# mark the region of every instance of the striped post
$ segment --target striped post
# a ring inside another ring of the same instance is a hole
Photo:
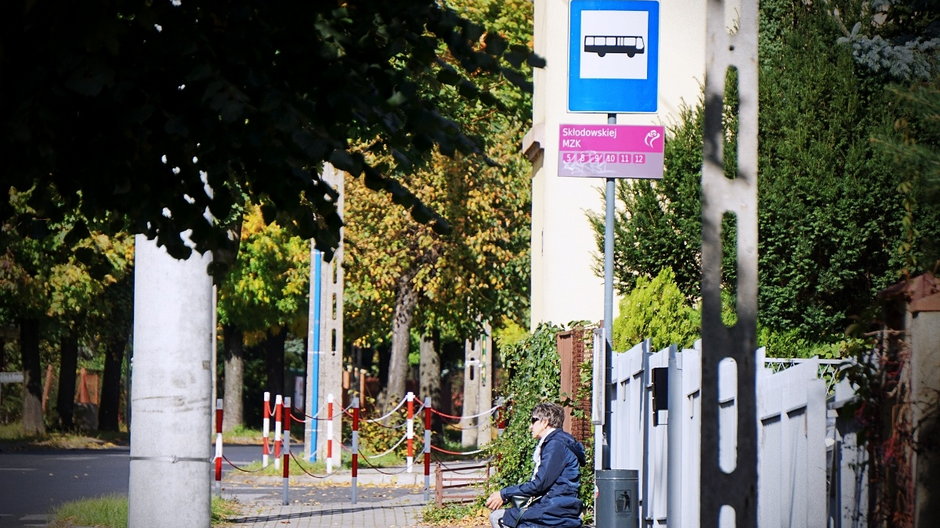
[[[352,404],[353,406],[352,444],[351,467],[351,484],[352,488],[351,503],[356,505],[358,492],[357,486],[358,464],[359,418],[360,411],[359,406],[359,398],[355,397]]]
[[[326,446],[326,470],[328,474],[331,474],[333,470],[333,422],[334,418],[333,414],[334,398],[333,394],[331,392],[327,397],[327,414],[326,433],[327,437]]]
[[[215,469],[215,479],[216,495],[221,497],[222,460],[223,454],[222,428],[223,420],[223,399],[217,399],[215,416],[216,426],[215,459],[214,457]]]
[[[275,395],[274,430],[274,464],[275,468],[279,468],[280,466],[281,444],[282,440],[282,422],[283,404],[282,395]]]
[[[424,498],[425,502],[429,502],[430,478],[431,446],[431,401],[430,397],[426,397],[424,401],[425,410],[424,421],[424,446],[423,450],[424,462]]]
[[[502,435],[506,427],[506,416],[504,404],[502,397],[497,401],[498,407],[496,412],[497,422],[497,434],[499,438]]]
[[[406,432],[407,452],[406,458],[407,464],[407,473],[412,473],[413,469],[414,455],[413,436],[414,438],[414,395],[412,392],[408,392],[406,396],[407,404],[407,428]]]
[[[270,392],[264,392],[263,396],[264,404],[263,410],[262,433],[263,444],[262,449],[262,463],[263,467],[267,467],[269,463],[270,445],[269,447],[270,425],[270,417],[271,413],[270,404]]]
[[[283,470],[282,491],[282,505],[289,505],[289,493],[290,441],[291,405],[291,397],[284,397],[284,404],[287,410],[284,414],[283,447],[283,462],[282,466]]]

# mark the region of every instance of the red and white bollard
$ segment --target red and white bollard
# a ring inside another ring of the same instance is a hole
[[[282,476],[283,476],[282,505],[289,505],[289,494],[290,438],[291,408],[291,397],[285,397],[284,401],[287,411],[284,415],[283,446],[283,466],[282,464],[283,471]]]
[[[413,470],[414,454],[413,438],[414,436],[414,395],[412,392],[408,392],[406,396],[407,405],[406,438],[407,449],[406,456],[406,472],[411,474]]]
[[[271,413],[270,404],[270,392],[264,392],[263,396],[264,404],[263,410],[262,431],[263,446],[262,447],[262,466],[267,467],[269,463],[270,445],[269,446],[270,426],[270,417]]]
[[[424,461],[424,499],[426,503],[430,500],[429,492],[430,488],[430,473],[431,451],[431,401],[430,397],[426,397],[424,401],[425,410],[424,421],[424,446],[423,451]]]
[[[331,474],[333,470],[333,422],[334,418],[333,414],[334,398],[333,394],[329,393],[327,397],[327,414],[326,433],[327,437],[326,444],[326,468],[327,474]]]
[[[354,397],[352,402],[353,408],[352,443],[351,466],[351,484],[352,488],[351,503],[356,505],[358,492],[357,484],[358,466],[359,424],[359,415],[360,413],[358,397]]]
[[[215,459],[214,457],[215,471],[215,479],[216,495],[221,497],[221,485],[222,469],[223,447],[222,433],[223,415],[223,399],[217,399],[215,416],[216,426]]]
[[[497,434],[499,438],[502,435],[507,425],[506,421],[506,417],[505,408],[501,397],[500,400],[497,402],[498,406],[496,413],[497,429]]]
[[[283,408],[282,395],[276,395],[275,400],[275,413],[274,418],[275,422],[274,441],[274,465],[276,469],[280,467],[281,446],[282,438],[282,418]]]

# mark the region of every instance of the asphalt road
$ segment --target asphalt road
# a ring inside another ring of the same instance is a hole
[[[127,495],[129,468],[129,447],[99,450],[47,450],[21,451],[9,453],[0,452],[0,528],[18,528],[46,526],[55,507],[65,502],[111,494]],[[238,464],[260,459],[260,448],[253,446],[225,446],[226,457]]]

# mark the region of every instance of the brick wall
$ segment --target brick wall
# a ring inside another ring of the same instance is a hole
[[[571,434],[578,440],[582,442],[591,437],[592,432],[590,420],[591,402],[591,394],[590,387],[581,388],[580,373],[583,364],[590,364],[592,359],[592,329],[578,328],[556,334],[556,348],[561,360],[561,398],[573,400],[575,408],[583,410],[585,418],[578,418],[571,416],[571,409],[566,409],[565,418],[563,429]]]

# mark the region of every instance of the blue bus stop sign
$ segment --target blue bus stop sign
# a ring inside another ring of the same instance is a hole
[[[657,112],[659,39],[659,2],[652,0],[570,0],[569,34],[568,112],[619,113],[650,113]]]

